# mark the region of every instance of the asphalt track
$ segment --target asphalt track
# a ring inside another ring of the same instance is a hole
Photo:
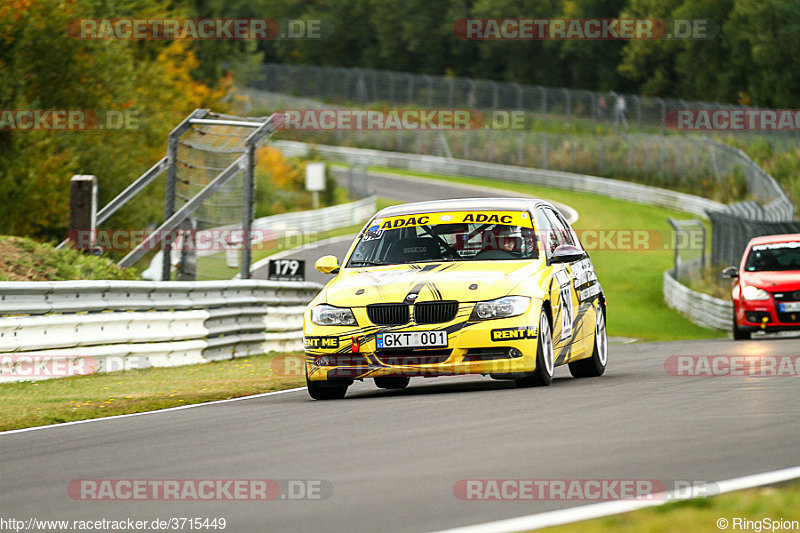
[[[600,378],[576,380],[561,366],[551,387],[518,389],[508,383],[479,377],[415,378],[408,390],[380,391],[370,383],[355,383],[343,401],[312,402],[304,390],[173,411],[0,435],[0,516],[69,519],[142,519],[177,517],[226,517],[229,531],[429,531],[496,520],[587,503],[583,501],[462,501],[454,496],[454,485],[465,479],[605,479],[660,480],[670,489],[676,480],[711,482],[800,464],[800,427],[797,377],[677,377],[666,373],[665,362],[670,355],[748,354],[799,355],[797,338],[740,342],[726,340],[635,344],[610,347],[608,372]],[[330,498],[312,501],[99,502],[72,500],[66,492],[69,482],[78,479],[251,479],[324,480],[334,488]]]
[[[455,497],[454,486],[467,479],[657,480],[670,490],[678,482],[704,483],[800,465],[800,398],[798,377],[689,377],[670,375],[665,366],[672,355],[800,356],[800,340],[774,338],[742,342],[719,340],[611,345],[607,373],[599,378],[576,380],[561,366],[551,387],[518,389],[506,382],[471,376],[432,379],[414,378],[408,390],[380,391],[371,383],[355,383],[343,401],[314,402],[301,390],[129,417],[0,434],[0,517],[22,519],[167,519],[173,517],[225,517],[228,531],[432,531],[587,504],[579,500],[501,501],[465,501]],[[332,495],[321,500],[225,501],[82,501],[69,498],[67,484],[79,479],[241,479],[322,480],[332,488]],[[614,322],[613,307],[607,320]]]

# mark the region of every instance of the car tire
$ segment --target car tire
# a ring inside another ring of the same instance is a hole
[[[554,355],[552,337],[552,331],[549,317],[544,308],[540,316],[537,340],[536,366],[535,370],[523,378],[515,379],[515,384],[519,387],[542,386],[548,386],[552,382],[554,371]]]
[[[751,340],[751,331],[747,329],[739,327],[737,322],[736,315],[736,310],[734,306],[734,310],[732,320],[732,331],[734,340]]]
[[[375,385],[379,388],[384,389],[401,389],[405,388],[409,385],[410,381],[410,377],[396,376],[383,376],[374,378]]]
[[[596,322],[593,343],[593,352],[590,358],[582,359],[568,364],[571,375],[576,378],[596,377],[603,374],[607,365],[608,351],[607,335],[606,330],[605,312],[602,306],[598,306],[596,314]]]
[[[339,383],[328,381],[311,381],[306,376],[308,394],[315,400],[328,400],[343,399],[350,384],[351,383]]]

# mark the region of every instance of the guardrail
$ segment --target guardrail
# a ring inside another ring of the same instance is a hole
[[[114,281],[38,282],[0,282],[0,382],[61,377],[48,372],[31,372],[33,361],[41,362],[41,369],[58,362],[62,368],[83,369],[72,374],[199,363],[276,351],[302,351],[302,322],[305,305],[321,290],[321,285],[308,282],[276,282],[257,280],[235,280],[220,282],[136,282]]]
[[[271,145],[291,156],[305,156],[312,150],[328,159],[354,165],[381,166],[399,168],[416,171],[459,176],[471,176],[539,185],[555,188],[585,192],[641,203],[685,211],[707,219],[706,211],[724,211],[725,205],[715,201],[685,193],[624,181],[552,170],[547,170],[443,157],[314,144],[291,141],[272,141]]]
[[[677,310],[687,316],[695,323],[710,328],[731,331],[732,327],[733,306],[732,302],[713,297],[693,290],[685,286],[675,279],[671,271],[666,271],[663,278],[663,290],[664,298],[669,307]]]

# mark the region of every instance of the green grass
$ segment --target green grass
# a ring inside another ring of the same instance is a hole
[[[154,410],[164,408],[238,397],[305,385],[300,354],[278,354],[247,357],[204,364],[165,368],[152,368],[37,381],[0,384],[0,431]]]
[[[708,498],[702,498],[672,503],[657,507],[541,530],[550,533],[596,533],[612,531],[624,531],[628,533],[708,532],[728,531],[757,531],[752,527],[735,527],[734,518],[744,519],[760,523],[764,519],[794,521],[800,520],[800,481],[794,481],[779,486],[759,488],[734,492]],[[722,518],[727,519],[727,527],[719,528],[716,522]],[[762,531],[772,531],[762,523]]]
[[[0,236],[0,281],[52,281],[75,280],[101,280],[112,279],[131,280],[140,279],[135,269],[120,269],[110,259],[84,254],[76,250],[68,248],[57,250],[50,244],[37,242],[31,239],[20,237]]]
[[[673,253],[670,247],[672,230],[666,218],[686,219],[694,217],[683,212],[582,193],[504,181],[467,177],[457,177],[377,167],[373,170],[416,176],[421,176],[444,181],[493,187],[540,197],[569,205],[578,211],[579,219],[573,226],[580,233],[585,230],[645,230],[656,249],[640,250],[620,249],[590,250],[591,257],[608,300],[608,335],[651,340],[675,340],[724,337],[726,333],[697,326],[679,313],[667,307],[662,296],[663,274],[673,266]]]

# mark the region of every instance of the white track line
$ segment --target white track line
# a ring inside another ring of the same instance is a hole
[[[294,388],[264,393],[221,400],[178,406],[149,411],[98,418],[79,420],[49,425],[11,430],[0,432],[0,437],[7,435],[41,430],[54,428],[58,428],[81,424],[106,421],[109,420],[149,415],[181,410],[205,406],[259,398],[274,395],[300,391],[305,391],[307,387]]]
[[[438,533],[496,533],[525,531],[561,525],[658,506],[675,501],[689,499],[698,494],[720,494],[762,486],[800,478],[800,466],[772,471],[686,488],[657,495],[651,500],[628,500],[610,501],[530,515],[441,531]]]

